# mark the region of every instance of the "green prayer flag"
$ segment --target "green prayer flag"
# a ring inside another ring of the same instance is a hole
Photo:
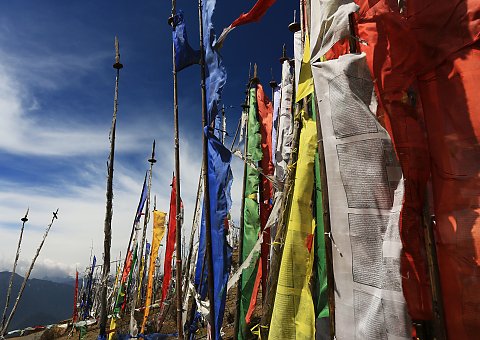
[[[260,230],[260,222],[258,196],[259,184],[260,180],[258,171],[247,165],[244,210],[244,228],[242,258],[242,263],[247,258],[257,241]],[[260,126],[257,115],[256,87],[249,89],[249,108],[247,128],[248,132],[247,145],[247,156],[248,160],[255,163],[261,160],[263,156],[261,148],[261,141]],[[258,268],[258,261],[254,260],[257,264],[246,269],[242,272],[239,305],[239,330],[238,339],[246,339],[248,333],[245,317],[248,310],[254,286],[255,279]]]
[[[315,158],[315,162],[314,166],[315,176],[315,219],[316,223],[314,243],[314,277],[312,289],[315,311],[317,319],[322,318],[329,317],[327,280],[326,255],[324,232],[323,209],[322,184],[321,181],[319,156],[317,151]],[[315,100],[312,94],[312,100],[310,101],[312,105],[312,116],[313,120],[316,120],[316,111]]]

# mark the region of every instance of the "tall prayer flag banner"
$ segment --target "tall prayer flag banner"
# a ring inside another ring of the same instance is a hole
[[[175,177],[173,177],[172,182],[172,188],[171,193],[169,214],[168,231],[166,249],[165,253],[164,268],[164,273],[162,285],[162,293],[160,303],[161,307],[165,300],[170,286],[170,282],[172,273],[172,259],[176,241],[176,200],[176,186]]]
[[[261,230],[260,225],[260,218],[258,197],[260,180],[258,171],[248,165],[246,173],[246,179],[244,203],[244,228],[242,258],[243,263],[252,250],[257,240]],[[247,152],[246,158],[255,164],[262,159],[260,126],[257,116],[257,101],[256,86],[249,89],[249,108],[247,128],[248,129]],[[251,266],[243,270],[241,278],[241,295],[239,298],[239,308],[240,312],[239,319],[239,330],[238,339],[245,339],[247,336],[247,327],[245,322],[245,318],[250,304],[255,281],[256,273],[258,269],[258,265]]]
[[[314,251],[314,262],[312,290],[316,317],[317,321],[316,334],[320,332],[326,337],[330,337],[330,330],[325,321],[329,316],[328,296],[327,273],[326,250],[325,239],[324,214],[322,189],[322,181],[320,173],[320,161],[318,151],[315,155],[315,174],[314,211],[316,227],[315,228]],[[317,117],[315,98],[312,96],[311,105],[312,119],[316,121]],[[323,326],[323,329],[319,329]]]
[[[311,119],[303,119],[303,127],[300,134],[299,149],[293,194],[287,227],[287,231],[281,263],[273,312],[269,332],[269,339],[315,339],[315,312],[309,285],[312,274],[313,264],[313,238],[315,226],[311,202],[314,186],[314,161],[317,145],[316,123]]]
[[[212,246],[214,286],[215,326],[216,333],[211,337],[216,340],[221,339],[220,331],[222,326],[225,307],[227,288],[227,284],[230,271],[232,250],[226,239],[226,231],[224,223],[232,204],[230,192],[233,179],[233,174],[231,170],[230,164],[232,156],[230,152],[213,133],[207,130],[208,135],[208,159],[211,220]],[[207,285],[208,267],[205,260],[206,239],[205,216],[203,213],[200,236],[195,278],[195,283],[201,298],[205,299],[207,295]]]
[[[274,168],[272,160],[272,133],[273,107],[272,103],[265,93],[261,84],[257,84],[257,99],[258,115],[260,126],[262,158],[260,164],[262,171],[260,186],[260,214],[261,230],[264,235],[264,241],[262,245],[261,259],[262,263],[262,292],[266,292],[267,275],[269,270],[268,263],[270,239],[270,228],[266,228],[268,219],[272,210],[273,198],[273,185],[271,181],[274,174]]]
[[[366,53],[368,64],[376,85],[387,128],[391,135],[405,175],[405,202],[401,217],[401,233],[405,254],[402,258],[402,271],[404,291],[412,318],[423,320],[432,319],[432,308],[424,245],[422,218],[428,179],[431,177],[433,199],[430,203],[435,215],[434,221],[435,242],[448,338],[454,339],[475,338],[480,327],[480,317],[478,312],[480,283],[478,250],[480,246],[480,210],[478,200],[480,193],[479,165],[480,154],[478,143],[480,134],[478,90],[479,59],[478,44],[480,37],[480,1],[450,0],[410,2],[400,14],[390,2],[373,3],[363,0],[358,2],[360,7],[357,27],[359,38],[366,42],[359,47]]]
[[[400,259],[402,248],[399,230],[399,219],[404,193],[403,176],[390,137],[371,110],[376,108],[374,89],[364,54],[350,54],[331,61],[313,63],[312,67],[323,137],[331,223],[331,240],[334,245],[333,266],[335,281],[335,310],[336,336],[338,340],[362,339],[379,340],[392,336],[396,339],[411,339],[411,323],[403,293],[400,269]]]
[[[155,267],[155,262],[157,258],[160,245],[165,233],[165,227],[166,213],[160,211],[154,210],[153,213],[153,233],[149,267],[148,274],[147,289],[145,307],[144,315],[143,319],[140,333],[144,334],[145,326],[147,320],[149,315],[151,302],[152,302],[153,290]]]
[[[286,177],[287,165],[289,161],[292,149],[293,133],[293,81],[294,77],[292,73],[289,61],[284,61],[282,65],[281,99],[276,126],[278,133],[277,141],[273,150],[275,162],[274,176],[277,183],[284,183]],[[277,225],[280,214],[280,209],[284,195],[282,195],[283,189],[283,185],[280,186],[274,195],[272,211],[267,222],[267,226],[270,230],[271,237],[271,241],[274,241],[277,229]]]

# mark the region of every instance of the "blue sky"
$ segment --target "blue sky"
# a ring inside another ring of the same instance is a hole
[[[167,211],[173,162],[173,137],[171,53],[171,30],[166,22],[171,10],[171,2],[167,0],[120,1],[53,1],[18,0],[0,2],[0,233],[0,270],[11,270],[21,219],[28,206],[30,211],[22,248],[19,274],[23,274],[32,258],[53,210],[59,208],[60,219],[56,222],[37,262],[36,278],[74,272],[76,265],[82,270],[87,264],[93,239],[93,252],[101,260],[103,245],[103,228],[105,208],[106,166],[109,145],[108,136],[113,108],[114,70],[112,66],[114,59],[113,41],[115,35],[119,36],[122,63],[126,66],[121,70],[114,186],[114,206],[112,258],[125,250],[153,139],[157,140],[157,163],[154,168],[153,194],[157,195],[157,209]],[[239,27],[229,34],[222,51],[228,76],[222,99],[227,108],[228,131],[233,135],[238,119],[250,62],[258,64],[259,76],[268,92],[272,69],[275,80],[280,81],[280,58],[283,43],[287,44],[288,55],[292,55],[292,35],[287,29],[298,1],[277,1],[261,22]],[[200,70],[197,65],[179,73],[179,88],[182,196],[185,206],[185,229],[190,228],[201,157],[201,115]],[[241,13],[249,10],[255,1],[218,0],[213,20],[218,34]],[[190,42],[194,48],[198,46],[197,1],[178,0],[176,8],[184,10]],[[233,217],[238,220],[242,164],[234,160]]]

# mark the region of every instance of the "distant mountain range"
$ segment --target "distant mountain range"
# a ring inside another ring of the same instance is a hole
[[[69,277],[64,279],[65,283],[54,282],[49,280],[30,279],[27,284],[16,312],[9,327],[8,331],[32,326],[53,324],[71,317],[73,312],[73,305],[74,285]],[[11,272],[0,272],[0,319],[5,306],[6,295]],[[23,281],[23,277],[15,274],[13,282],[13,287],[10,302],[10,306],[7,313],[8,316],[18,294],[21,285]],[[59,279],[54,280],[59,282]]]

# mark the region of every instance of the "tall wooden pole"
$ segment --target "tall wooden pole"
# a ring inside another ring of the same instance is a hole
[[[108,166],[107,191],[106,195],[107,199],[104,229],[104,251],[103,258],[104,262],[101,285],[102,285],[100,321],[99,333],[101,337],[106,337],[107,310],[107,292],[108,278],[110,271],[110,259],[111,237],[111,226],[113,211],[113,181],[114,161],[115,143],[116,121],[118,106],[118,95],[119,79],[120,69],[124,68],[120,61],[119,43],[117,37],[115,37],[115,62],[112,67],[116,70],[114,101],[114,107],[112,121],[110,140],[110,152]]]
[[[176,296],[177,318],[177,330],[179,339],[183,339],[182,303],[182,235],[181,204],[180,171],[179,140],[178,113],[178,98],[177,85],[176,54],[174,43],[172,41],[172,56],[173,78],[173,87],[174,91],[173,95],[174,99],[174,139],[175,161],[175,174],[176,196],[176,271]],[[170,22],[173,30],[175,30],[175,22],[174,17],[176,14],[176,0],[172,0],[172,14]]]
[[[210,306],[210,327],[212,335],[216,334],[215,325],[215,308],[214,285],[213,267],[212,248],[211,222],[209,182],[208,173],[208,141],[205,129],[208,128],[209,115],[207,106],[206,89],[206,76],[205,53],[204,43],[203,10],[202,0],[198,0],[199,29],[200,41],[201,63],[201,82],[202,104],[202,130],[203,152],[203,173],[204,195],[205,222],[206,232],[206,251],[208,270],[208,289]]]
[[[0,338],[2,338],[7,330],[10,323],[15,313],[24,291],[27,282],[32,271],[34,267],[35,262],[38,257],[46,239],[51,228],[55,220],[58,219],[58,208],[53,214],[50,224],[47,227],[42,240],[39,246],[28,270],[24,278],[14,305],[4,326],[0,333]]]
[[[244,226],[245,193],[246,189],[247,166],[247,162],[244,162],[243,176],[242,191],[242,197],[240,217],[239,236],[239,241],[238,245],[239,249],[238,256],[238,265],[241,266],[243,259],[243,248]],[[237,303],[235,316],[234,333],[234,337],[237,337],[239,332],[240,314],[240,296],[242,291],[241,287],[242,283],[242,273],[240,276],[237,285],[236,299]],[[245,103],[242,106],[242,115],[248,114],[249,102],[249,93],[250,83],[247,84]],[[244,153],[245,157],[247,157],[248,139],[248,123],[245,126]]]
[[[147,193],[145,209],[144,220],[144,224],[142,232],[142,240],[139,249],[139,253],[137,257],[138,269],[137,277],[136,281],[138,286],[137,289],[141,287],[141,265],[143,257],[143,253],[145,245],[146,237],[146,232],[149,220],[150,204],[150,197],[152,177],[153,166],[156,162],[155,155],[155,139],[152,146],[152,153],[151,157],[148,161],[150,165],[147,188]],[[133,297],[131,305],[130,314],[130,331],[132,336],[137,336],[138,332],[138,327],[135,318],[135,310],[137,303],[139,294],[135,294],[135,289],[133,289]]]
[[[6,320],[6,315],[10,300],[11,291],[12,289],[13,279],[15,274],[18,261],[19,257],[21,244],[24,230],[25,223],[28,221],[27,215],[28,216],[29,209],[27,208],[25,215],[21,220],[22,221],[22,225],[19,239],[15,258],[12,271],[10,278],[8,287],[7,292],[5,306],[2,318],[2,321],[1,328],[3,328],[5,324]]]
[[[188,271],[190,267],[193,254],[194,244],[194,237],[196,230],[198,227],[200,213],[200,209],[201,203],[200,201],[202,192],[202,171],[201,169],[198,184],[196,197],[193,217],[192,224],[192,228],[189,243],[189,248],[187,256],[186,267],[186,277],[185,282],[183,286],[183,291],[187,292],[188,288],[189,275]]]

